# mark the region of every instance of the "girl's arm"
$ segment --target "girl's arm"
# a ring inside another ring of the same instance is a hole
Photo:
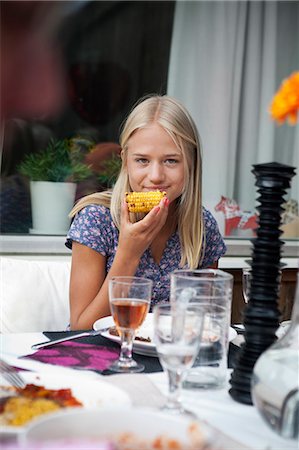
[[[110,314],[108,291],[108,287],[109,279],[114,276],[133,276],[136,272],[141,256],[151,243],[166,221],[168,210],[168,203],[164,198],[158,207],[156,207],[146,215],[144,219],[136,223],[132,224],[129,219],[129,214],[125,201],[122,207],[121,226],[118,247],[111,267],[108,274],[106,274],[106,257],[102,255],[98,252],[86,246],[74,241],[72,249],[72,263],[70,285],[70,306],[71,316],[70,321],[71,329],[90,329],[95,321]]]
[[[108,282],[111,277],[118,275],[129,276],[135,273],[139,262],[138,258],[133,259],[123,258],[121,253],[115,255],[115,259],[107,276],[106,271],[106,257],[94,250],[77,242],[73,242],[71,275],[70,284],[70,306],[71,316],[70,321],[71,329],[91,329],[93,324],[98,319],[110,315],[108,295]]]

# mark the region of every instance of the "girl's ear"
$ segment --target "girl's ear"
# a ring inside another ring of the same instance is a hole
[[[122,149],[120,153],[120,156],[123,162],[124,159],[124,150]]]

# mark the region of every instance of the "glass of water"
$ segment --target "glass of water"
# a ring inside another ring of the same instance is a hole
[[[242,271],[242,287],[243,297],[246,304],[248,303],[249,299],[250,290],[251,274],[251,268],[243,268]]]
[[[162,304],[154,307],[154,339],[159,359],[164,370],[168,375],[169,392],[166,404],[161,408],[169,413],[182,414],[186,414],[195,417],[193,413],[184,409],[181,402],[180,396],[183,380],[188,370],[192,366],[200,348],[204,317],[204,307],[196,305],[189,305],[182,307],[176,307],[169,304]]]

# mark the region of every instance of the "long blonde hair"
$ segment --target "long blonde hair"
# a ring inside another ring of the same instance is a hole
[[[120,144],[122,148],[122,166],[119,175],[112,192],[106,191],[89,195],[81,199],[70,212],[72,218],[76,213],[89,204],[100,204],[110,208],[113,221],[118,228],[120,227],[120,206],[125,196],[125,192],[132,191],[129,181],[127,169],[127,144],[129,139],[135,131],[152,123],[158,123],[171,137],[182,153],[185,167],[185,182],[184,191],[179,199],[177,199],[178,227],[182,251],[180,264],[183,268],[186,263],[191,269],[198,267],[203,257],[204,251],[203,237],[204,231],[202,213],[202,163],[200,138],[194,121],[184,106],[174,98],[167,96],[151,95],[141,99],[132,110],[123,126],[120,138]]]

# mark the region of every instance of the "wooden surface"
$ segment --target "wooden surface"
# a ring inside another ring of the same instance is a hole
[[[297,275],[297,269],[288,269],[282,269],[282,279],[280,291],[279,303],[279,307],[281,314],[281,321],[290,320],[295,294],[296,283]],[[234,276],[234,280],[233,299],[232,306],[231,323],[233,324],[242,323],[243,321],[242,316],[245,304],[242,292],[242,269],[225,269],[226,272],[230,273]]]

